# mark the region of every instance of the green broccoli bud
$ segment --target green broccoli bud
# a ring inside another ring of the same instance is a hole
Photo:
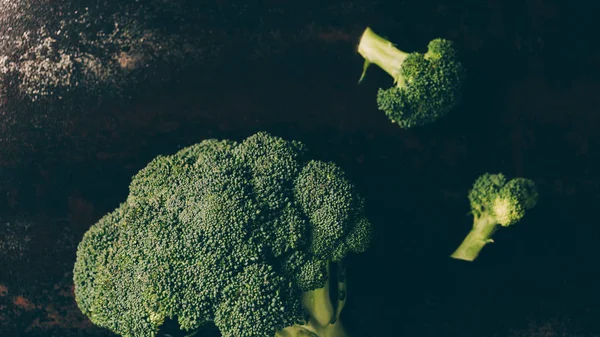
[[[326,261],[315,258],[303,252],[297,251],[293,253],[283,261],[281,267],[283,271],[291,277],[301,291],[306,292],[321,288],[327,280],[329,276],[327,272],[328,262]]]
[[[468,195],[474,220],[472,229],[451,257],[457,259],[468,261],[474,261],[486,244],[493,242],[492,236],[500,226],[507,227],[516,223],[521,220],[527,211],[535,207],[539,196],[535,184],[532,180],[523,178],[515,178],[507,182],[504,174],[492,174],[486,173],[479,177],[475,182]]]
[[[311,253],[319,259],[338,261],[350,251],[345,243],[351,228],[357,224],[356,215],[364,212],[360,200],[354,190],[353,186],[344,176],[343,171],[333,164],[316,161],[311,161],[304,168],[296,180],[295,194],[300,206],[312,223],[310,237]]]
[[[376,64],[393,78],[395,86],[387,89],[379,89],[377,96],[377,102],[379,109],[385,112],[392,122],[396,123],[402,128],[410,128],[430,124],[446,115],[459,104],[462,99],[462,89],[465,76],[465,71],[458,57],[453,42],[438,38],[429,42],[427,53],[409,53],[399,50],[389,41],[373,32],[370,28],[366,28],[361,38],[358,48],[358,53],[366,60],[359,83],[363,79],[370,64]]]
[[[303,308],[299,302],[293,299],[298,290],[294,288],[292,283],[286,281],[285,277],[279,275],[268,265],[259,265],[255,264],[247,267],[233,278],[230,283],[223,291],[223,299],[216,309],[214,322],[221,332],[223,337],[237,337],[274,336],[276,332],[284,329],[297,323],[297,317],[301,317]]]
[[[471,211],[475,217],[480,217],[484,212],[489,211],[489,207],[492,203],[493,199],[497,196],[500,190],[506,183],[506,177],[502,174],[493,174],[485,173],[478,178],[474,183],[473,187],[469,192],[468,197],[471,207]]]

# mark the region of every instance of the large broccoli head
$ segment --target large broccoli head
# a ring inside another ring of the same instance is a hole
[[[416,52],[408,53],[399,50],[390,42],[374,33],[371,29],[367,28],[362,36],[359,46],[359,52],[365,59],[364,75],[368,65],[372,63],[376,64],[393,77],[395,85],[387,89],[380,88],[377,95],[377,103],[380,110],[384,111],[391,121],[396,123],[403,128],[409,128],[429,124],[444,116],[456,106],[461,101],[465,71],[459,59],[453,42],[445,39],[437,38],[429,42],[427,53]]]
[[[318,328],[307,325],[304,315],[306,295],[328,288],[330,262],[342,260],[349,252],[363,252],[371,239],[371,225],[365,216],[363,202],[341,170],[333,164],[308,159],[304,144],[284,140],[265,133],[259,133],[241,142],[207,140],[182,150],[171,156],[159,156],[132,179],[128,200],[89,229],[79,245],[74,273],[76,299],[80,308],[94,323],[124,336],[154,336],[166,318],[176,318],[182,330],[196,329],[212,320],[224,336],[273,336],[290,325],[314,332]],[[323,303],[322,307],[331,309],[330,303]]]

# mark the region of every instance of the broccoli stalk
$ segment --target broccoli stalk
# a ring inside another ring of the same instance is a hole
[[[474,217],[473,227],[460,245],[450,257],[467,261],[474,261],[486,244],[494,242],[492,238],[497,229],[513,225],[522,219],[526,211],[534,207],[538,199],[538,194],[534,181],[523,178],[517,178],[507,181],[503,174],[492,174],[486,173],[477,179],[469,193],[469,198],[471,206],[471,212]]]
[[[367,27],[362,36],[358,48],[358,52],[365,60],[363,72],[359,80],[360,83],[364,78],[369,64],[376,64],[393,78],[395,84],[399,87],[403,87],[405,84],[403,77],[401,75],[401,65],[409,54],[398,49],[389,41],[375,33],[371,28]]]
[[[376,64],[393,78],[395,84],[391,88],[385,89],[380,88],[377,94],[377,102],[379,110],[384,111],[390,120],[403,128],[408,128],[425,125],[433,122],[444,116],[462,100],[462,88],[465,75],[463,67],[456,54],[454,44],[450,41],[438,38],[429,42],[427,53],[413,52],[409,53],[400,50],[388,40],[378,35],[370,28],[366,28],[360,40],[358,47],[358,52],[365,60],[362,74],[359,83],[364,79],[369,65]]]
[[[468,261],[472,261],[476,259],[483,247],[489,243],[493,243],[492,235],[495,233],[499,226],[493,217],[486,216],[482,218],[475,218],[472,229],[465,238],[461,244],[451,256],[453,258]]]
[[[327,280],[324,287],[309,291],[303,293],[301,301],[308,318],[305,324],[290,326],[276,333],[275,337],[300,337],[307,333],[309,336],[328,337],[347,337],[348,335],[340,318],[341,312],[346,299],[346,284],[345,279],[339,279],[340,273],[345,273],[342,266],[341,262],[336,263],[338,268],[337,297],[337,306],[332,303],[330,294],[331,288],[331,278]],[[331,276],[331,263],[327,268],[327,274]]]
[[[337,264],[337,301],[335,317],[335,321],[339,321],[342,310],[346,302],[347,296],[346,273],[346,268],[344,264],[344,260],[340,260]]]

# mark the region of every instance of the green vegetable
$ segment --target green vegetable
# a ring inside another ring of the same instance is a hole
[[[479,177],[474,184],[468,195],[474,220],[473,227],[460,246],[451,256],[452,258],[470,261],[475,260],[484,246],[489,243],[494,242],[491,238],[498,228],[511,226],[521,220],[527,211],[535,207],[538,199],[538,194],[535,184],[531,179],[517,178],[507,181],[503,174],[492,174],[486,173]]]
[[[348,253],[365,251],[371,240],[372,225],[365,217],[363,200],[335,164],[308,159],[304,144],[285,140],[260,132],[241,142],[208,140],[184,149],[171,156],[159,156],[132,178],[128,200],[89,229],[79,244],[74,271],[76,301],[83,312],[96,324],[124,336],[155,336],[166,318],[176,319],[182,330],[195,330],[212,320],[225,337],[301,336],[342,337],[347,335],[339,318],[346,296],[343,260]]]
[[[387,89],[379,89],[377,96],[377,102],[379,109],[385,112],[388,117],[402,128],[409,128],[425,125],[433,122],[444,116],[461,102],[463,84],[465,76],[464,68],[459,60],[453,42],[438,38],[428,43],[428,50],[425,54],[416,52],[409,53],[399,50],[389,41],[373,32],[370,28],[366,28],[361,38],[358,48],[358,53],[366,60],[360,82],[364,77],[369,64],[376,64],[393,78],[395,85]]]

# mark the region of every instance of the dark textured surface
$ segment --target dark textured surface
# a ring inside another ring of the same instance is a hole
[[[158,154],[174,153],[179,148],[211,137],[240,139],[260,130],[305,142],[318,157],[335,161],[347,172],[368,200],[368,210],[378,230],[376,247],[354,260],[349,273],[349,299],[344,315],[355,336],[523,336],[598,335],[599,299],[597,271],[599,229],[594,211],[600,199],[598,107],[600,48],[594,35],[595,10],[561,1],[489,1],[374,1],[320,2],[263,1],[242,10],[234,1],[214,2],[223,8],[212,23],[228,45],[212,62],[201,62],[179,77],[179,83],[149,86],[131,99],[82,111],[77,100],[67,115],[54,105],[57,114],[33,126],[29,116],[39,114],[40,105],[1,111],[3,120],[11,110],[16,124],[1,123],[3,137],[18,140],[4,143],[0,152],[0,212],[4,223],[17,217],[32,224],[10,236],[28,244],[11,246],[25,251],[19,258],[3,258],[0,273],[0,329],[2,336],[100,336],[103,332],[90,326],[77,310],[70,294],[70,276],[76,244],[87,227],[125,198],[130,177]],[[412,130],[401,130],[376,108],[375,97],[378,86],[389,79],[382,72],[372,71],[360,86],[356,85],[363,64],[355,50],[361,32],[367,24],[406,50],[423,48],[432,37],[452,38],[463,55],[469,76],[463,105],[435,124]],[[516,226],[498,233],[495,244],[487,247],[473,265],[447,258],[469,229],[467,192],[475,178],[485,171],[532,178],[540,185],[540,204]],[[2,104],[16,104],[5,96]]]

